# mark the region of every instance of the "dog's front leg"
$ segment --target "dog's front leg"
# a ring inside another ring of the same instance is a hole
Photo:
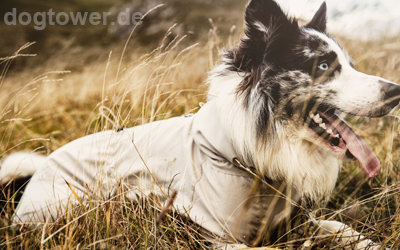
[[[341,245],[346,249],[367,250],[375,250],[381,249],[381,246],[377,244],[370,240],[366,239],[359,233],[348,226],[344,224],[337,221],[331,221],[321,220],[315,222],[319,228],[319,235],[335,235],[337,242]]]

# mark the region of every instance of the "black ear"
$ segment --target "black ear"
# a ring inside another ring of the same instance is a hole
[[[319,9],[314,16],[310,23],[305,26],[305,27],[309,28],[314,29],[321,32],[326,32],[327,22],[327,7],[326,2],[323,2]]]
[[[238,90],[240,92],[249,94],[249,90],[257,84],[263,71],[263,63],[264,59],[273,64],[280,56],[282,51],[290,51],[293,44],[296,39],[300,34],[300,30],[296,19],[289,19],[277,3],[273,0],[251,0],[247,6],[245,14],[245,21],[246,25],[245,32],[246,37],[242,38],[237,48],[233,49],[230,53],[227,54],[227,58],[231,60],[236,71],[249,73],[244,80]]]
[[[248,5],[246,9],[245,19],[246,25],[246,29],[245,33],[248,38],[253,39],[260,39],[266,42],[270,43],[271,41],[270,39],[273,37],[277,38],[284,34],[285,32],[289,32],[293,29],[298,29],[297,20],[290,20],[282,10],[278,4],[273,0],[251,0]]]
[[[235,60],[234,64],[241,70],[247,72],[255,71],[257,67],[261,65],[265,55],[270,51],[279,52],[281,47],[285,47],[286,43],[294,41],[293,37],[298,35],[299,29],[297,20],[288,18],[277,3],[273,0],[251,0],[247,6],[245,16],[245,25],[246,23],[245,33],[246,37],[242,39],[235,53]]]

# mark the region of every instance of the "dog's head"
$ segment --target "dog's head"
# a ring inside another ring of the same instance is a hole
[[[351,58],[335,40],[326,33],[327,20],[326,13],[326,3],[322,5],[309,24],[300,27],[296,19],[290,18],[285,14],[274,0],[251,0],[247,7],[245,17],[246,26],[245,35],[236,48],[226,52],[225,61],[228,66],[228,70],[238,72],[244,76],[237,89],[237,94],[242,97],[244,107],[253,114],[256,132],[258,140],[266,140],[266,136],[276,130],[277,123],[280,127],[290,126],[296,130],[297,137],[327,151],[340,160],[348,158],[358,159],[369,177],[375,177],[379,171],[380,162],[365,142],[340,118],[340,114],[348,114],[356,116],[379,117],[386,115],[399,104],[400,96],[400,86],[381,78],[361,73],[354,69]]]

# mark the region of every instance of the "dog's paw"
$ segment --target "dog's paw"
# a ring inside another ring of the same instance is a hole
[[[249,247],[243,244],[214,244],[213,247],[217,250],[237,250],[246,249]]]
[[[357,244],[355,248],[351,248],[351,249],[364,250],[390,250],[387,248],[382,248],[382,246],[373,242],[374,241],[369,240],[365,240]]]
[[[234,248],[227,248],[225,249],[244,250],[282,250],[277,248],[264,247],[260,247],[252,248],[245,245],[229,245]]]

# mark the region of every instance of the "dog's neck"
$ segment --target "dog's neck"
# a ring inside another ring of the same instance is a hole
[[[242,97],[235,92],[245,77],[238,72],[230,71],[228,66],[223,64],[212,70],[209,80],[209,88],[208,105],[212,106],[213,113],[208,119],[219,119],[221,132],[227,136],[227,141],[231,144],[239,159],[247,166],[252,166],[268,178],[275,181],[284,181],[289,185],[293,185],[297,190],[312,200],[317,201],[329,195],[334,188],[342,162],[326,151],[307,141],[300,139],[297,135],[299,129],[277,120],[272,120],[274,129],[263,140],[259,140],[255,126],[256,121],[258,117],[256,103],[252,103],[249,108],[243,105],[244,101]]]

